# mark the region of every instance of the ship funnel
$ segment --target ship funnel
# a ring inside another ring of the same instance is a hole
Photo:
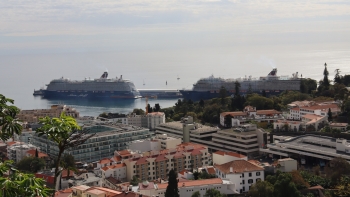
[[[107,79],[108,75],[108,72],[104,72],[100,78],[103,79]]]

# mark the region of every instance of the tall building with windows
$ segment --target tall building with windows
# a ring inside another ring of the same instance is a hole
[[[174,149],[169,149],[158,151],[153,151],[147,152],[143,154],[135,154],[130,158],[124,161],[127,167],[127,181],[131,180],[135,176],[142,180],[154,180],[159,178],[166,179],[168,172],[172,169],[179,172],[185,169],[195,169],[203,166],[208,164],[209,157],[208,152],[208,148],[203,145],[192,143],[182,143]]]
[[[74,117],[75,118],[79,118],[79,112],[74,108],[64,105],[52,105],[50,109],[41,109],[25,110],[21,110],[17,116],[17,118],[23,122],[28,122],[32,123],[39,122],[39,119],[47,116],[51,118],[55,117],[59,117],[62,112],[63,112],[68,116]]]
[[[98,161],[104,158],[110,158],[114,156],[114,151],[127,149],[128,145],[135,140],[140,140],[150,138],[151,136],[149,129],[139,127],[130,125],[125,125],[117,123],[106,122],[96,123],[92,122],[89,124],[85,124],[82,128],[90,130],[90,133],[96,133],[93,137],[89,139],[83,144],[77,147],[70,149],[65,152],[74,156],[75,160],[86,162],[91,162]],[[33,135],[31,142],[34,145],[40,147],[41,151],[46,153],[52,157],[56,157],[58,154],[58,150],[57,145],[53,142],[47,139],[46,136],[41,136]]]

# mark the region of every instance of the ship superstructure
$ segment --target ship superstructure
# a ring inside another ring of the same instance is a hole
[[[122,76],[114,78],[108,78],[108,72],[104,72],[101,77],[97,79],[93,79],[85,78],[85,80],[70,80],[66,78],[54,79],[48,84],[46,89],[41,90],[44,98],[107,98],[114,99],[118,98],[135,99],[141,97],[139,92],[132,81],[122,78]]]
[[[291,77],[287,76],[277,76],[277,70],[275,67],[268,75],[258,78],[247,77],[234,79],[226,79],[212,76],[198,80],[193,86],[192,90],[179,90],[183,95],[185,99],[197,100],[204,99],[209,99],[213,98],[218,97],[221,87],[223,87],[227,90],[229,95],[234,94],[235,92],[235,85],[236,81],[240,83],[240,94],[256,93],[261,94],[264,92],[268,95],[273,95],[278,94],[286,90],[300,91],[300,78],[298,77],[298,73],[294,73]]]

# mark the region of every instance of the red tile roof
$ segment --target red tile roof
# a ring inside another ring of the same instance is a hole
[[[120,163],[122,164],[116,164],[108,166],[106,166],[102,168],[100,168],[104,171],[106,171],[110,169],[116,169],[126,167],[126,164],[124,163]]]
[[[155,189],[154,183],[152,182],[145,181],[143,182],[138,184],[139,189],[142,190],[148,190]]]
[[[131,154],[128,150],[120,150],[122,151],[118,151],[118,154],[122,156],[132,155]]]
[[[276,110],[257,110],[256,114],[259,115],[270,115],[281,114],[283,113]]]
[[[72,194],[73,191],[72,188],[67,188],[69,189],[62,190],[55,192],[55,197],[67,197]]]
[[[112,163],[113,161],[112,160],[108,158],[105,158],[101,160],[98,162],[102,165],[108,163]]]
[[[207,170],[208,174],[214,174],[215,176],[216,172],[215,169],[212,167],[208,167]]]
[[[209,179],[195,180],[183,182],[178,182],[178,188],[185,187],[190,187],[204,185],[221,184],[223,183],[222,179],[218,178],[212,178],[214,179]],[[166,183],[162,184],[158,184],[158,188],[161,189],[166,189],[166,188],[168,184]]]
[[[212,154],[218,154],[224,156],[224,155],[228,155],[239,158],[243,158],[247,157],[247,156],[239,154],[240,153],[232,152],[218,151]]]
[[[44,153],[38,151],[38,157],[41,158],[48,157],[48,155]],[[35,157],[35,154],[36,150],[28,150],[27,153],[28,154],[32,156],[33,157]]]
[[[243,160],[236,160],[223,164],[219,165],[215,165],[213,166],[222,172],[227,174],[230,173],[230,169],[232,166],[233,172],[231,173],[239,173],[255,171],[260,171],[264,170],[264,169],[253,164],[247,161]]]

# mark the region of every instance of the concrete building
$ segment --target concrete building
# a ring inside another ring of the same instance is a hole
[[[178,182],[179,196],[184,197],[191,196],[194,192],[199,191],[201,195],[201,197],[203,197],[207,190],[211,189],[215,189],[222,193],[229,195],[237,194],[236,185],[227,180],[225,180],[218,178],[213,178],[213,179],[191,180],[183,182]],[[145,185],[139,186],[138,192],[143,195],[155,196],[164,197],[165,192],[168,185],[168,183],[155,184],[151,182],[149,183],[142,183]]]
[[[267,133],[262,129],[258,129],[256,125],[250,124],[246,124],[239,127],[232,128],[218,131],[218,132],[213,134],[212,142],[216,144],[216,146],[221,147],[221,150],[235,152],[246,155],[249,157],[257,156],[259,152],[259,148],[264,146],[268,143],[267,138]]]
[[[329,117],[320,115],[312,114],[307,114],[302,116],[302,120],[304,128],[303,130],[306,131],[318,131],[322,129],[327,123],[328,125],[328,118]]]
[[[130,197],[125,194],[125,193],[111,189],[107,188],[94,186],[92,187],[91,187],[84,184],[80,185],[72,187],[73,193],[72,197],[118,197],[119,195],[127,197]]]
[[[27,144],[22,142],[15,142],[8,146],[7,147],[7,156],[9,160],[13,160],[16,163],[23,159],[23,158],[27,156],[27,152],[30,150],[34,150],[35,151],[36,149],[40,150],[39,148],[31,144]]]
[[[166,134],[159,134],[150,139],[144,140],[138,140],[134,141],[129,145],[129,149],[133,151],[145,152],[154,150],[158,150],[175,148],[178,146],[177,145],[181,144],[181,139],[179,138],[170,137]]]
[[[331,123],[329,124],[330,128],[335,129],[337,129],[343,132],[347,131],[348,129],[348,125],[349,127],[348,123]]]
[[[242,110],[244,111],[230,112],[222,112],[220,115],[220,124],[221,126],[230,127],[236,127],[242,125],[240,124],[245,124],[253,120],[253,121],[262,122],[267,122],[271,123],[277,120],[282,119],[283,119],[282,112],[273,109],[267,110],[256,110],[256,108],[251,106],[247,106]],[[225,120],[229,115],[231,118],[231,125],[226,125]]]
[[[344,139],[337,139],[329,137],[313,135],[301,135],[303,136],[291,137],[284,137],[278,136],[280,140],[275,140],[275,143],[269,144],[264,148],[260,148],[260,152],[265,153],[271,157],[275,155],[279,157],[289,157],[298,159],[298,163],[304,164],[305,158],[308,164],[308,158],[316,159],[321,162],[332,160],[333,158],[340,157],[350,161],[350,155],[347,154],[350,153],[350,146],[348,141]]]
[[[290,172],[294,170],[297,170],[297,160],[295,160],[291,158],[285,158],[283,159],[279,159],[278,158],[276,167],[275,171],[280,170],[278,171],[285,172]]]
[[[86,162],[91,162],[98,161],[104,158],[109,158],[114,156],[114,150],[125,150],[132,141],[146,139],[151,137],[151,134],[148,129],[138,127],[129,125],[125,125],[117,123],[106,122],[102,123],[97,123],[92,121],[90,124],[85,124],[82,128],[90,130],[90,133],[96,133],[93,137],[89,139],[83,144],[73,149],[70,149],[65,152],[74,156],[75,160]],[[58,152],[57,145],[53,142],[49,140],[44,136],[33,135],[31,141],[33,145],[40,147],[40,150],[53,157],[57,156]]]
[[[185,169],[195,169],[204,165],[208,165],[209,156],[207,147],[199,144],[191,143],[184,143],[179,145],[178,145],[176,149],[169,149],[158,151],[154,151],[146,152],[142,154],[135,154],[130,158],[123,161],[127,167],[127,181],[129,181],[135,176],[142,180],[155,180],[159,178],[166,179],[169,171],[173,169],[178,172],[179,172]]]
[[[27,122],[32,123],[39,122],[39,119],[47,116],[51,118],[55,117],[59,117],[63,111],[66,115],[76,118],[80,117],[79,116],[79,112],[74,108],[64,105],[52,105],[50,109],[43,109],[25,110],[21,110],[17,116],[17,118],[23,122]]]
[[[101,167],[102,175],[102,185],[103,187],[105,183],[105,179],[112,177],[122,182],[126,182],[126,165],[123,163],[119,164],[110,165],[102,168]]]
[[[247,156],[243,155],[233,152],[217,151],[212,154],[213,156],[213,164],[215,164],[220,165],[231,161],[240,160],[248,160]]]
[[[305,126],[304,124],[303,126],[303,122],[299,121],[283,120],[277,120],[277,121],[273,123],[273,127],[274,131],[278,132],[279,131],[283,131],[287,130],[291,131],[296,132],[302,131]]]
[[[218,165],[214,165],[216,172],[217,177],[230,180],[235,186],[236,184],[236,188],[240,193],[247,192],[248,192],[252,184],[253,184],[260,180],[264,182],[264,169],[261,167],[249,162],[245,160],[236,160],[224,164]]]

